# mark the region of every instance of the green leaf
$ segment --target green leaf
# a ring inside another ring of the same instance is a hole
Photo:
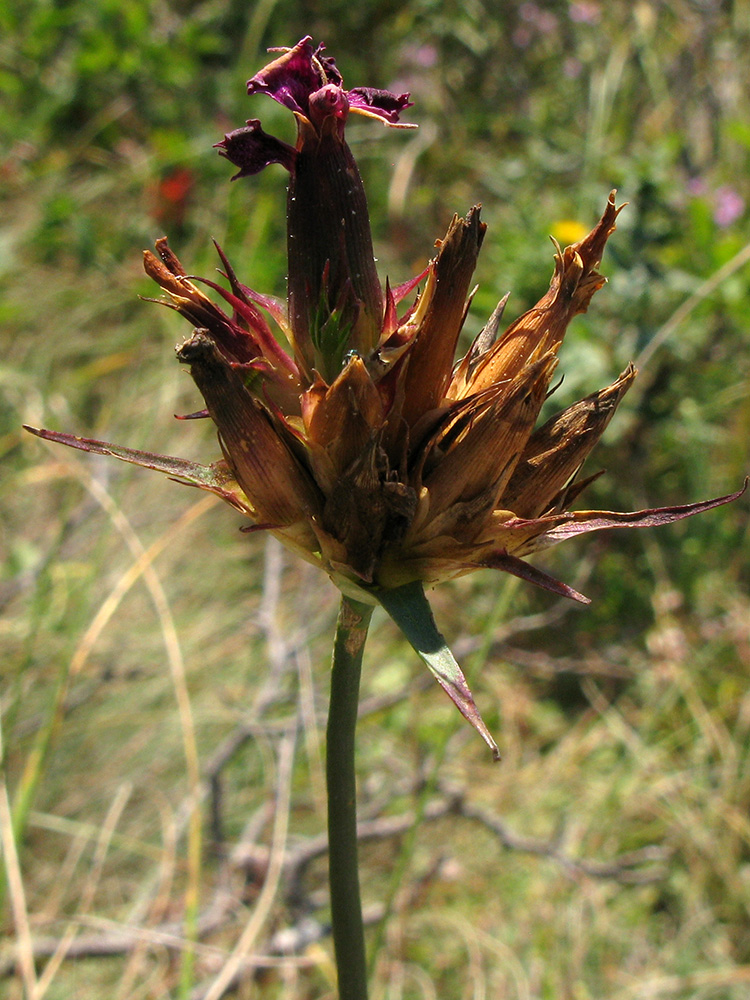
[[[429,603],[420,582],[416,581],[397,588],[377,592],[378,600],[403,633],[462,714],[480,734],[492,751],[495,761],[500,759],[499,749],[483,721],[477,708],[463,672],[436,626]]]

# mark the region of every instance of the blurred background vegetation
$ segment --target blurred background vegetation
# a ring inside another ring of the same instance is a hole
[[[0,968],[12,1000],[36,980],[36,999],[203,997],[239,941],[244,960],[237,996],[313,1000],[334,996],[320,858],[298,871],[277,866],[281,847],[304,852],[324,828],[319,721],[325,716],[328,651],[338,597],[332,587],[263,539],[238,533],[239,518],[141,470],[47,447],[19,431],[23,421],[205,461],[218,455],[210,427],[172,419],[201,405],[171,350],[189,331],[173,314],[138,300],[155,292],[140,271],[139,251],[165,232],[188,269],[210,275],[216,237],[244,280],[260,291],[284,294],[284,174],[280,168],[236,184],[211,145],[250,116],[291,140],[291,116],[268,101],[247,99],[243,83],[263,64],[267,46],[292,44],[309,32],[335,56],[347,83],[412,91],[414,134],[354,122],[348,133],[366,181],[381,272],[400,282],[422,268],[452,215],[481,200],[488,228],[466,340],[508,289],[512,319],[544,293],[553,267],[548,235],[573,243],[597,220],[611,187],[628,203],[605,255],[606,286],[573,325],[563,351],[556,407],[611,382],[632,358],[643,370],[589,465],[608,469],[587,494],[586,506],[619,509],[686,502],[735,490],[747,472],[750,423],[750,100],[746,78],[750,7],[747,0],[460,2],[312,0],[8,0],[0,10],[0,415],[2,788],[0,813],[5,861]],[[437,621],[464,662],[505,758],[497,767],[384,618],[378,619],[366,657],[359,749],[362,813],[380,833],[363,847],[365,903],[372,908],[373,997],[394,1000],[425,998],[707,998],[743,1000],[750,989],[750,622],[747,499],[658,532],[608,533],[551,551],[543,565],[594,599],[583,611],[488,571],[435,591]],[[300,712],[295,765],[288,769],[291,723]],[[383,818],[401,819],[400,835],[386,836]],[[191,824],[191,790],[202,806]],[[255,937],[239,940],[252,917]]]

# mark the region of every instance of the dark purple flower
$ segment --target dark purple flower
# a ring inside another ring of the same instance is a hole
[[[295,149],[264,132],[257,119],[226,135],[216,148],[240,169],[235,178],[255,174],[271,163],[281,163],[292,175],[288,191],[288,281],[289,323],[297,357],[306,375],[316,371],[332,379],[339,370],[345,355],[352,350],[368,355],[376,347],[382,326],[385,302],[375,265],[366,198],[359,172],[343,133],[350,112],[379,120],[386,125],[399,126],[399,115],[410,105],[409,96],[372,88],[344,89],[342,77],[331,57],[323,55],[323,46],[314,49],[309,35],[277,57],[248,82],[248,94],[265,93],[294,113],[299,130]]]
[[[332,57],[323,56],[324,46],[313,49],[311,36],[307,36],[292,48],[281,50],[282,54],[253,77],[247,84],[248,94],[265,93],[292,111],[322,125],[317,99],[318,92],[332,88],[336,91],[331,116],[345,119],[349,109],[379,119],[386,124],[398,124],[400,113],[410,106],[409,94],[397,95],[373,88],[355,88],[349,91],[343,90],[343,79]]]

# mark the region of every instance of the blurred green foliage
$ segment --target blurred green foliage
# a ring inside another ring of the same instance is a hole
[[[293,0],[8,0],[0,10],[0,453],[4,468],[0,491],[5,663],[0,681],[10,791],[28,761],[37,719],[50,711],[50,691],[122,563],[122,548],[96,506],[37,443],[21,438],[22,420],[174,454],[216,457],[210,429],[170,419],[197,406],[195,394],[170,353],[173,341],[187,332],[171,314],[137,299],[155,292],[140,272],[139,251],[165,232],[186,266],[207,275],[216,264],[211,238],[219,240],[243,280],[261,291],[284,294],[284,171],[230,185],[231,167],[210,147],[228,130],[259,116],[268,131],[291,138],[289,117],[267,100],[246,98],[243,82],[262,64],[264,50],[311,34],[335,56],[347,83],[411,90],[418,132],[380,131],[367,121],[349,130],[368,190],[381,270],[400,282],[422,267],[452,216],[480,200],[488,227],[465,337],[473,336],[505,290],[512,290],[506,316],[513,318],[542,296],[553,267],[548,234],[569,243],[595,222],[613,186],[628,203],[603,260],[609,283],[571,328],[560,362],[564,380],[550,407],[600,388],[645,351],[641,375],[589,465],[608,468],[586,496],[586,505],[616,509],[685,502],[735,489],[750,469],[750,254],[750,98],[745,77],[750,27],[748,0],[641,0],[633,4],[556,0],[413,0],[408,3]],[[615,967],[643,968],[683,975],[701,964],[750,965],[747,810],[750,806],[747,500],[654,534],[613,532],[551,552],[544,565],[594,598],[591,608],[545,630],[521,632],[510,653],[493,631],[478,690],[507,740],[507,782],[486,771],[487,788],[499,781],[513,821],[548,831],[575,800],[582,809],[581,844],[595,853],[662,841],[677,860],[662,887],[588,890],[601,923],[580,916],[590,937],[565,943],[553,914],[590,905],[546,870],[508,875],[504,888],[521,921],[507,940],[529,975],[552,948],[560,963],[537,977],[539,996],[614,997]],[[160,667],[159,637],[132,626],[150,615],[135,597],[97,648],[90,707],[64,726],[39,778],[35,802],[50,813],[102,819],[94,773],[109,787],[128,766],[167,789],[180,780],[181,763],[169,683]],[[233,724],[254,680],[236,661],[256,635],[246,622],[263,600],[262,549],[256,540],[237,535],[229,512],[213,512],[186,552],[171,551],[164,572],[192,674],[202,751],[207,755]],[[363,732],[362,774],[420,761],[453,719],[437,695],[419,693]],[[159,538],[194,499],[143,473],[92,465],[146,539]],[[437,591],[437,616],[447,635],[468,643],[486,631],[502,580],[487,573]],[[600,736],[589,759],[569,742],[571,730],[586,740],[594,696],[586,671],[599,655],[621,672],[600,682],[641,749]],[[466,911],[476,927],[499,919],[478,863],[465,894],[443,886],[440,906]],[[460,957],[438,954],[423,932],[412,941],[411,959],[429,967],[442,996],[461,996]],[[371,655],[373,692],[380,676],[403,676],[404,650],[378,635]],[[524,620],[549,613],[550,598],[520,588],[513,593],[513,614]],[[54,864],[33,865],[26,840],[29,905],[41,907]],[[323,659],[335,596],[326,594],[311,648]],[[160,763],[146,741],[126,754],[134,719],[164,747]],[[703,822],[729,860],[723,868],[694,830]],[[237,768],[233,832],[244,824],[243,768]],[[37,828],[31,839],[60,864],[63,853]],[[472,856],[471,830],[445,832]],[[123,860],[122,893],[138,889]],[[82,756],[96,765],[79,791]],[[108,713],[111,677],[123,703]],[[300,581],[291,567],[284,578],[292,593]],[[730,982],[716,997],[743,996]],[[255,780],[262,785],[265,765],[253,761]],[[568,666],[545,672],[544,656]],[[716,817],[735,816],[732,835]],[[689,985],[669,996],[698,996]]]

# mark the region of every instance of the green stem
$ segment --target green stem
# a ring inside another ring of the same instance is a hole
[[[367,976],[364,934],[359,884],[358,853],[356,814],[355,737],[359,697],[359,686],[363,651],[373,607],[342,597],[334,646],[327,737],[327,763],[329,862],[329,877],[333,934],[340,1000],[367,1000]]]

